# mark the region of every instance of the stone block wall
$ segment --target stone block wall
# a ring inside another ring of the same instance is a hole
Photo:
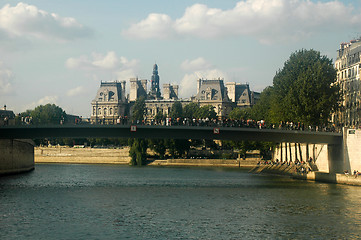
[[[28,171],[34,169],[34,142],[31,140],[6,139],[5,139],[0,139],[0,174],[7,174],[23,172]]]

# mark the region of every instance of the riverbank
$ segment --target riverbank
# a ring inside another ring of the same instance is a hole
[[[240,159],[168,159],[164,160],[156,160],[147,165],[154,166],[182,166],[203,167],[223,167],[240,168],[251,169],[256,166],[259,160],[260,159],[248,159],[244,160]]]
[[[77,148],[58,146],[52,147],[35,147],[34,152],[34,159],[35,163],[58,163],[81,164],[123,164],[128,165],[130,161],[129,152],[129,147],[109,149],[105,148]]]
[[[34,159],[35,163],[58,163],[81,164],[121,164],[128,165],[130,161],[129,152],[129,147],[109,149],[89,148],[76,148],[55,146],[53,147],[36,147],[34,151]],[[151,166],[187,166],[210,167],[219,167],[246,168],[250,169],[256,166],[259,159],[253,158],[244,160],[236,159],[170,159],[150,161],[148,165]]]
[[[329,173],[317,171],[313,171],[306,173],[299,173],[297,170],[295,165],[258,165],[252,168],[249,172],[256,173],[276,174],[279,175],[286,175],[296,179],[315,181],[339,184],[352,185],[357,186],[361,186],[361,176],[358,177],[353,175],[349,175],[337,173]]]

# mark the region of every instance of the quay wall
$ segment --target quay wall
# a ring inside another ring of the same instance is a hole
[[[130,160],[129,153],[129,147],[109,149],[105,148],[75,148],[60,146],[55,146],[51,147],[35,147],[35,163],[61,163],[84,164],[129,164]]]
[[[251,169],[256,166],[257,166],[257,163],[261,160],[258,158],[250,158],[248,159],[176,159],[156,160],[148,165],[153,166],[184,166],[205,167],[222,167],[243,168]]]
[[[6,174],[10,174],[24,172],[29,171],[34,169],[34,142],[31,140],[9,139],[0,139],[0,175]]]

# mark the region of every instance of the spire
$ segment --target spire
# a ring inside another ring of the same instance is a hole
[[[151,78],[151,89],[149,94],[151,98],[156,99],[160,98],[161,96],[159,84],[158,66],[159,65],[155,64],[153,66],[153,74]]]

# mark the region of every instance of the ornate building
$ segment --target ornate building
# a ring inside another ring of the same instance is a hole
[[[348,43],[342,43],[339,48],[337,58],[335,62],[335,67],[337,71],[337,77],[336,84],[338,84],[343,95],[343,100],[341,104],[341,108],[333,117],[333,122],[339,126],[356,127],[360,126],[361,108],[361,90],[360,73],[361,63],[360,59],[361,45],[361,39],[353,40]]]
[[[223,79],[197,79],[197,94],[189,99],[179,99],[178,95],[179,85],[163,84],[163,97],[161,94],[159,81],[158,68],[157,63],[153,67],[153,74],[151,78],[150,90],[147,94],[147,79],[130,78],[130,94],[126,98],[125,87],[125,81],[119,82],[102,82],[95,98],[92,102],[92,108],[91,123],[115,124],[120,117],[131,115],[132,107],[137,99],[141,97],[145,97],[146,113],[147,120],[152,120],[159,112],[166,116],[169,115],[174,102],[178,101],[184,106],[192,102],[198,103],[200,107],[207,105],[212,105],[219,117],[227,117],[234,107],[244,108],[253,106],[257,97],[260,94],[250,91],[248,84],[226,83],[225,87]]]
[[[232,111],[233,107],[233,103],[229,98],[227,93],[227,89],[224,85],[223,79],[208,80],[202,79],[197,79],[197,94],[195,98],[201,107],[206,105],[210,105],[214,106],[215,111],[219,117],[224,117],[228,115],[230,111]]]
[[[13,111],[12,110],[8,110],[6,109],[6,105],[4,105],[3,109],[0,109],[0,126],[16,125],[15,124],[15,115]]]
[[[128,106],[127,101],[125,90],[125,86],[126,82],[125,81],[119,82],[101,82],[100,88],[99,88],[95,98],[91,103],[92,106],[91,123],[114,124],[118,118],[126,115]]]

